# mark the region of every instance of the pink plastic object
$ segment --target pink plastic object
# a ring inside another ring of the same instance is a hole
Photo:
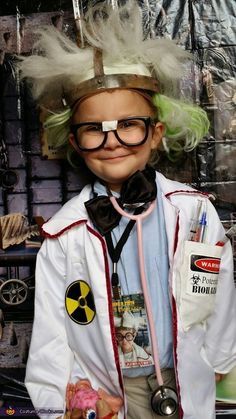
[[[89,409],[93,409],[96,410],[96,403],[99,399],[98,392],[92,389],[81,389],[75,393],[70,402],[70,410],[72,410],[76,408],[83,410]]]
[[[152,202],[147,210],[142,213],[138,215],[134,215],[126,213],[118,204],[115,197],[110,197],[112,204],[118,213],[125,217],[129,218],[136,221],[137,223],[138,250],[139,256],[139,266],[142,286],[146,308],[149,323],[151,338],[153,355],[156,375],[159,386],[163,386],[163,380],[160,367],[159,358],[157,339],[155,331],[155,326],[153,317],[152,313],[151,304],[148,292],[147,285],[147,281],[145,272],[144,259],[142,240],[142,219],[146,218],[153,210],[157,201]]]

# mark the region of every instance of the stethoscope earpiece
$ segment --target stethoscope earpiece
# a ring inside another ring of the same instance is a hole
[[[163,416],[170,417],[176,413],[178,405],[178,400],[176,392],[172,389],[172,388],[164,386],[160,386],[153,392],[151,400],[151,406],[153,411],[157,414],[161,416]]]

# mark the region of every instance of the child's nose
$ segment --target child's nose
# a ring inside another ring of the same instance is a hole
[[[116,147],[121,145],[115,135],[114,131],[109,131],[108,134],[107,140],[104,146],[104,148],[116,148]]]

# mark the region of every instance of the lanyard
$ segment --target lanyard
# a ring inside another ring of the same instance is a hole
[[[149,295],[147,286],[147,282],[144,264],[144,255],[142,241],[142,220],[151,214],[156,204],[156,199],[151,203],[148,209],[140,214],[129,214],[124,211],[118,204],[115,197],[110,196],[110,199],[114,207],[118,213],[125,217],[129,218],[135,222],[136,220],[137,226],[138,249],[139,257],[139,266],[142,288],[146,307],[147,315],[149,323],[151,339],[153,355],[156,375],[159,386],[163,386],[163,380],[160,367],[158,346],[156,337],[154,320],[151,307],[151,303]]]
[[[136,220],[131,219],[128,223],[116,246],[113,245],[112,239],[111,232],[109,232],[105,234],[105,238],[107,245],[109,254],[113,265],[113,269],[111,279],[113,295],[114,300],[115,299],[119,299],[120,297],[119,279],[117,271],[117,264],[120,258],[121,253],[125,244],[136,221]],[[144,210],[144,206],[136,208],[133,215],[137,215],[143,212]]]

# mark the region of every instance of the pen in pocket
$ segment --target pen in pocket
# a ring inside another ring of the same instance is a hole
[[[193,241],[203,243],[204,241],[206,229],[207,223],[207,215],[206,211],[203,211],[201,217],[199,221],[198,227]]]
[[[198,203],[194,217],[192,220],[190,230],[189,240],[191,241],[203,243],[204,242],[207,224],[206,202],[202,200],[198,200]]]
[[[199,223],[200,215],[203,203],[203,201],[202,200],[198,200],[198,202],[197,206],[196,211],[193,218],[191,222],[189,238],[190,241],[196,241],[195,238],[199,225]]]
[[[224,238],[216,243],[217,246],[221,246],[223,247],[227,241],[233,237],[235,234],[236,236],[236,225],[233,225],[231,228],[226,231]]]

